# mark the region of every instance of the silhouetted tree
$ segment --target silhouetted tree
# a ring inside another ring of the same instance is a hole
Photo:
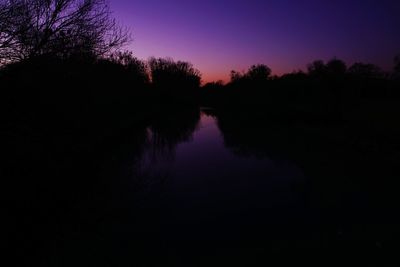
[[[278,80],[289,81],[303,81],[307,78],[307,74],[300,70],[298,71],[294,71],[291,73],[285,74],[278,78]]]
[[[325,63],[321,60],[317,60],[307,65],[308,74],[311,76],[313,76],[320,77],[324,75],[326,71],[326,67]]]
[[[367,64],[356,62],[358,63],[354,63],[348,70],[348,73],[358,78],[377,78],[382,76],[383,74],[382,70],[377,66],[373,64]]]
[[[346,64],[341,60],[334,58],[329,61],[325,64],[322,60],[317,60],[307,65],[308,73],[310,76],[316,78],[320,80],[324,80],[328,81],[336,80],[339,78],[344,78],[345,73],[346,75],[347,68]]]
[[[72,54],[81,53],[91,54],[95,56],[100,56],[119,48],[129,40],[129,35],[126,30],[122,29],[111,16],[106,0],[0,0],[0,59],[3,64],[46,54],[56,55],[62,57],[70,56]]]
[[[230,73],[230,79],[231,83],[237,82],[238,81],[242,79],[244,75],[244,74],[241,73],[234,70],[233,69]]]
[[[141,82],[145,83],[149,83],[150,80],[148,71],[148,67],[146,63],[139,59],[135,57],[131,51],[123,51],[125,52],[118,51],[110,56],[111,61],[119,65],[123,66],[126,71],[131,75],[133,75],[138,78]]]
[[[148,62],[151,74],[151,77],[153,85],[160,88],[161,87],[171,89],[188,89],[199,88],[201,80],[201,75],[199,71],[193,67],[191,63],[180,61],[175,62],[175,61],[171,59],[155,58],[150,58]]]
[[[395,63],[394,67],[394,71],[399,74],[400,74],[400,55],[399,55],[395,57],[394,62]]]
[[[259,65],[254,65],[250,67],[246,75],[247,75],[250,80],[256,81],[260,81],[267,80],[269,77],[271,73],[271,69],[267,66],[263,64],[257,64]]]
[[[263,85],[264,82],[268,80],[271,74],[271,69],[267,66],[263,64],[259,64],[257,65],[252,65],[247,71],[247,72],[242,73],[232,70],[230,74],[230,80],[231,84],[236,84],[236,85],[240,84],[245,85],[243,84],[251,83],[254,85]]]
[[[334,58],[335,59],[331,59],[326,65],[326,70],[328,74],[332,77],[337,77],[345,75],[346,71],[347,71],[347,67],[344,61]]]
[[[207,90],[216,90],[220,89],[224,87],[224,84],[222,80],[218,80],[220,81],[206,83],[203,87],[202,85],[202,89]]]

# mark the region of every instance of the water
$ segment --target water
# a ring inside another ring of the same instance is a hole
[[[213,264],[246,266],[252,263],[269,263],[273,255],[281,262],[297,262],[299,253],[309,261],[316,254],[327,254],[326,259],[336,258],[336,263],[351,255],[355,267],[361,261],[382,266],[382,255],[396,255],[398,195],[389,178],[382,179],[383,170],[389,170],[390,164],[379,157],[358,154],[349,148],[327,142],[325,135],[260,120],[255,116],[232,115],[194,108],[186,110],[169,110],[159,114],[144,126],[135,128],[110,142],[86,153],[67,150],[69,143],[62,147],[62,138],[46,145],[24,137],[7,140],[1,168],[7,202],[7,246],[12,248],[13,258],[21,260],[24,267],[35,261],[44,266],[96,266],[208,266]],[[327,261],[317,262],[325,267]]]
[[[292,220],[298,220],[304,207],[304,192],[299,191],[305,179],[300,169],[290,162],[282,160],[278,161],[267,158],[245,157],[236,154],[225,145],[215,117],[201,112],[201,118],[191,138],[176,145],[173,152],[158,151],[153,147],[149,148],[141,163],[144,173],[163,177],[166,181],[161,190],[157,192],[162,196],[149,198],[152,208],[156,207],[160,214],[159,219],[168,230],[167,237],[171,242],[181,239],[218,241],[241,242],[245,239],[250,240],[261,240],[268,233],[277,234],[277,228],[281,225],[291,224]],[[158,199],[159,203],[154,203],[154,199]],[[286,229],[285,234],[293,229]]]

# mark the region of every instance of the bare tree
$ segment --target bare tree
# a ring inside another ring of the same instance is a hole
[[[0,63],[4,63],[16,61],[44,54],[50,54],[65,57],[75,53],[89,53],[96,56],[100,56],[113,51],[119,48],[129,41],[129,35],[127,30],[122,28],[116,23],[115,19],[111,18],[111,13],[106,0],[0,0]]]

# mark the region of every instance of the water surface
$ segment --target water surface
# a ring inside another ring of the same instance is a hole
[[[346,146],[340,147],[327,141],[326,136],[313,130],[307,132],[292,125],[270,123],[252,114],[240,116],[195,108],[170,110],[158,114],[143,126],[136,126],[118,138],[86,153],[69,150],[49,142],[45,145],[22,136],[8,141],[1,171],[7,186],[4,194],[7,198],[9,246],[28,256],[20,259],[27,265],[34,261],[46,266],[75,266],[77,261],[86,266],[199,266],[209,266],[211,262],[219,262],[222,266],[233,265],[247,266],[249,262],[269,262],[269,255],[278,255],[279,261],[297,259],[281,255],[303,254],[308,260],[316,253],[339,255],[337,263],[350,254],[357,264],[361,258],[367,263],[372,259],[381,264],[382,253],[396,254],[397,227],[398,195],[395,187],[379,175],[386,169],[387,161],[355,152]]]
[[[162,233],[168,240],[176,241],[182,239],[188,239],[192,241],[198,239],[214,242],[244,242],[244,240],[261,240],[268,235],[282,235],[293,231],[294,220],[298,228],[304,218],[305,206],[304,192],[302,188],[305,178],[300,169],[290,161],[239,155],[225,145],[223,137],[218,126],[217,118],[201,112],[201,117],[191,137],[176,145],[174,149],[149,146],[141,162],[142,170],[151,179],[163,179],[164,183],[160,191],[152,194],[161,194],[157,197],[153,195],[146,204],[159,212],[159,221],[166,232]]]

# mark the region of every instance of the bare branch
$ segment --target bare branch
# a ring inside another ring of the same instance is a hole
[[[95,56],[102,56],[108,53],[112,53],[120,48],[130,40],[130,36],[127,29],[120,27],[112,17],[106,0],[0,0],[0,63],[5,63],[45,54],[49,54],[64,57],[79,53],[86,53]]]

